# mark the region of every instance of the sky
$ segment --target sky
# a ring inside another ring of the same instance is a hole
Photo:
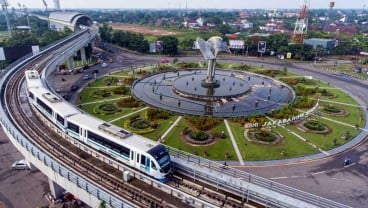
[[[237,9],[254,9],[265,8],[269,9],[280,8],[292,9],[299,8],[301,0],[60,0],[61,8],[120,8],[124,9],[139,8],[149,8],[156,9],[161,8],[165,9],[170,8],[170,9],[185,8],[186,2],[187,2],[189,8],[200,8]],[[364,4],[368,8],[368,0],[335,0],[335,8],[363,9]],[[41,0],[7,0],[11,7],[18,8],[18,3],[24,5],[29,8],[45,8]],[[330,0],[310,0],[310,8],[328,8]],[[45,0],[47,3],[49,8],[54,8],[53,0]]]

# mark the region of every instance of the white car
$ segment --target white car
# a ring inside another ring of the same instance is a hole
[[[28,162],[24,160],[21,160],[14,162],[11,167],[14,170],[30,170],[30,166]]]
[[[107,67],[109,65],[106,63],[102,63],[101,66],[103,68]]]
[[[90,79],[89,75],[87,74],[86,73],[83,77],[84,80],[86,80]]]

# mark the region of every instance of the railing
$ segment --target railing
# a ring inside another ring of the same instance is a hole
[[[6,132],[12,137],[24,148],[33,155],[32,156],[43,162],[45,166],[50,167],[53,171],[58,173],[62,177],[75,184],[80,188],[84,190],[88,193],[93,195],[98,199],[104,201],[108,204],[113,207],[125,207],[129,208],[138,207],[133,204],[125,201],[123,201],[107,192],[103,190],[99,187],[89,182],[82,177],[76,174],[72,171],[66,168],[62,165],[57,162],[50,157],[33,144],[21,134],[16,129],[10,121],[6,117],[3,110],[0,110],[1,119],[0,120],[1,124]]]
[[[174,163],[173,165],[175,169],[190,175],[195,179],[197,178],[222,188],[222,189],[231,191],[247,200],[250,199],[255,199],[255,201],[278,207],[292,207],[294,204],[288,204],[278,199],[267,196],[262,193],[258,193],[253,190],[248,189],[246,185],[249,183],[281,194],[304,202],[316,207],[333,208],[348,208],[349,206],[324,198],[291,187],[257,176],[224,165],[217,162],[212,161],[187,153],[183,151],[168,147],[172,159],[178,158],[184,163]],[[200,172],[193,166],[183,164],[186,162],[194,164],[211,169],[211,171],[215,171],[219,174],[230,176],[233,180],[227,181],[215,177],[207,172]]]

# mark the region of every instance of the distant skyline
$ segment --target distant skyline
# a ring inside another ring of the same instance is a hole
[[[61,8],[113,8],[130,9],[135,8],[170,9],[185,8],[187,3],[189,8],[205,8],[228,9],[275,9],[273,8],[282,9],[294,9],[300,7],[300,0],[186,0],[121,0],[60,0]],[[368,1],[364,0],[335,0],[335,9],[363,9],[364,4],[368,8]],[[29,8],[45,8],[41,0],[7,0],[11,7],[18,8],[18,3],[24,5]],[[314,9],[321,8],[327,9],[329,5],[330,0],[311,0],[310,8]],[[54,8],[53,0],[45,0],[47,3],[49,8]]]

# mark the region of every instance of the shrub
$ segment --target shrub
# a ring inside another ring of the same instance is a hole
[[[263,130],[259,130],[261,131],[254,132],[254,135],[257,140],[268,142],[274,142],[277,138],[275,134],[271,132]]]
[[[204,117],[196,116],[185,116],[186,120],[192,124],[195,128],[201,130],[201,131],[205,131],[209,130],[213,128],[220,122],[221,122],[221,119],[217,118]]]
[[[100,90],[96,90],[92,92],[91,97],[96,98],[105,98],[111,96],[111,91],[107,89],[98,89]]]
[[[130,122],[130,126],[133,128],[138,129],[145,129],[150,127],[150,122],[147,120],[141,119],[137,119],[135,120]]]
[[[118,106],[121,107],[131,108],[134,107],[138,107],[140,106],[140,102],[133,97],[131,95],[131,97],[120,99],[117,103]]]
[[[125,86],[119,86],[121,87],[117,87],[112,90],[114,94],[123,95],[128,94],[130,92],[130,88],[129,88]]]
[[[135,77],[126,77],[128,78],[124,78],[123,83],[127,85],[132,85],[135,80]]]
[[[240,64],[242,65],[236,65],[231,68],[235,70],[247,71],[251,69],[251,66],[244,64]]]
[[[171,117],[173,114],[169,112],[160,110],[158,109],[153,108],[149,108],[146,113],[147,119],[152,121],[153,120],[163,119],[167,119]]]
[[[104,80],[105,84],[109,86],[116,85],[118,81],[119,80],[115,77],[109,77]]]
[[[191,63],[187,63],[181,62],[183,63],[178,63],[178,67],[181,68],[199,68],[199,64],[198,63],[194,63],[190,62]]]
[[[296,79],[292,78],[282,78],[281,81],[282,81],[289,85],[294,85],[298,84],[298,81]]]
[[[341,111],[340,109],[334,106],[330,105],[324,105],[322,109],[324,111],[330,113],[340,113]]]
[[[206,132],[202,131],[194,131],[190,133],[190,137],[195,140],[202,141],[206,140],[210,137],[209,136]]]
[[[310,130],[317,131],[323,131],[327,128],[325,124],[323,124],[317,121],[308,121],[303,124],[303,125]]]

